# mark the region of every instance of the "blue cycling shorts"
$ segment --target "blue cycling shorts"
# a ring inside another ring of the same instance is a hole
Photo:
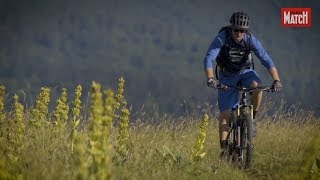
[[[250,87],[251,83],[255,81],[259,84],[261,84],[261,80],[260,78],[254,70],[250,69],[247,69],[242,72],[241,73],[224,76],[220,73],[219,79],[220,83],[221,83],[228,86],[241,86]],[[219,90],[218,93],[218,104],[220,112],[230,109],[236,108],[236,107],[238,103],[239,95],[239,91],[233,88],[229,88],[228,90]]]

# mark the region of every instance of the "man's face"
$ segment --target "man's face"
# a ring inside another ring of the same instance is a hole
[[[242,40],[245,33],[245,31],[246,30],[242,29],[233,28],[232,31],[232,36],[235,41],[239,43],[240,41],[241,43],[241,39]]]

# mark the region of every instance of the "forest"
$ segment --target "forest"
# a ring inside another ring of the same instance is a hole
[[[284,103],[286,107],[294,106],[313,111],[320,115],[320,107],[318,101],[320,97],[320,75],[317,69],[320,64],[318,60],[318,43],[320,39],[319,28],[319,13],[314,9],[320,9],[320,4],[315,1],[272,1],[258,2],[247,0],[240,4],[234,0],[228,2],[207,0],[201,1],[186,0],[172,1],[167,0],[155,1],[139,0],[135,1],[97,0],[87,1],[83,0],[53,1],[29,0],[24,1],[12,0],[1,0],[0,5],[0,84],[4,85],[11,96],[15,93],[26,95],[24,104],[30,104],[41,87],[49,87],[56,95],[60,94],[63,88],[74,89],[77,84],[82,84],[84,92],[88,92],[92,81],[100,82],[103,87],[116,87],[115,81],[122,76],[126,80],[125,95],[133,112],[142,110],[148,112],[156,112],[177,114],[196,111],[198,107],[209,106],[217,107],[217,91],[206,87],[206,79],[203,69],[203,59],[211,42],[221,27],[228,24],[231,14],[237,10],[244,10],[251,16],[251,25],[250,32],[256,36],[273,60],[278,70],[284,87],[281,93],[266,94],[268,98],[264,101],[272,101],[276,103]],[[280,26],[280,7],[312,7],[312,28],[285,28]],[[260,75],[265,85],[272,84],[272,79],[255,56],[255,68]],[[84,93],[83,99],[88,96]]]

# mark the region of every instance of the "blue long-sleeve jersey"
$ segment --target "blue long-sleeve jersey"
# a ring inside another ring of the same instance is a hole
[[[213,62],[217,59],[216,58],[219,53],[221,48],[225,43],[226,39],[226,35],[225,31],[221,31],[214,39],[209,47],[203,62],[204,63],[204,67],[205,69],[214,67],[213,66]],[[251,38],[250,43],[251,51],[253,51],[265,68],[269,69],[273,67],[274,67],[273,61],[264,49],[259,41],[251,34]],[[247,34],[245,34],[243,40],[241,41],[247,41]],[[231,33],[230,36],[232,36]]]

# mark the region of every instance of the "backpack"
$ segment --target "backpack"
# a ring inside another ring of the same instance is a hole
[[[245,43],[246,50],[248,51],[248,57],[251,62],[250,65],[250,69],[251,67],[254,71],[254,63],[253,58],[251,54],[251,49],[250,45],[251,35],[248,31],[246,31],[247,41]],[[216,59],[217,65],[216,63],[215,72],[216,78],[219,79],[218,74],[218,67],[222,68],[221,67],[221,66],[223,59],[221,58],[219,58],[220,53],[219,53]],[[230,36],[231,34],[231,26],[224,26],[217,32],[219,33],[223,31],[225,31],[225,34],[227,40]],[[223,46],[227,45],[226,42]]]

